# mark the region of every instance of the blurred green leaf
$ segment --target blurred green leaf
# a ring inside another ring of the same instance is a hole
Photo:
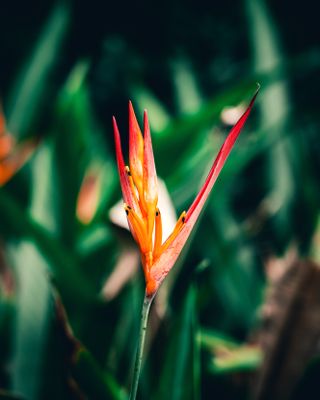
[[[193,366],[190,362],[190,357],[192,360],[192,344],[194,339],[192,336],[192,318],[195,300],[195,290],[192,286],[188,291],[182,306],[180,313],[171,329],[170,341],[166,346],[166,351],[163,355],[163,361],[161,364],[161,374],[158,381],[159,382],[155,398],[162,399],[169,396],[173,400],[191,399],[194,392]]]
[[[147,87],[139,85],[134,85],[131,90],[132,94],[132,98],[135,99],[135,103],[137,103],[138,107],[141,111],[145,109],[147,104],[148,110],[148,115],[150,119],[150,123],[152,124],[152,128],[157,129],[166,129],[170,122],[170,117],[168,112],[163,104],[156,98],[155,94],[150,91]]]
[[[216,374],[220,374],[254,370],[260,366],[263,356],[261,349],[253,345],[242,345],[237,342],[223,333],[214,330],[202,329],[198,336],[198,340],[202,347],[214,354],[210,368],[211,371]]]
[[[220,332],[212,330],[205,329],[201,329],[201,330],[198,335],[197,339],[201,345],[203,347],[209,350],[214,351],[215,351],[220,348],[224,348],[230,350],[231,350],[235,349],[239,347],[239,345],[235,340]]]
[[[77,293],[81,299],[94,297],[94,291],[89,282],[85,279],[80,270],[77,269],[76,258],[61,244],[40,225],[33,221],[31,217],[27,214],[24,211],[11,195],[10,196],[3,187],[0,191],[0,206],[3,211],[2,216],[2,223],[0,228],[4,237],[8,238],[12,236],[20,238],[30,238],[37,243],[42,254],[46,257],[49,262],[50,269],[54,278],[59,285],[59,289],[63,289],[65,295],[71,296]]]
[[[38,110],[42,108],[46,92],[50,85],[50,74],[61,55],[61,50],[62,44],[66,31],[69,19],[69,8],[65,2],[58,2],[52,11],[48,19],[39,35],[38,41],[30,57],[24,65],[8,99],[7,106],[7,113],[8,127],[11,132],[22,136],[29,131],[30,127],[41,114]]]
[[[8,387],[8,381],[10,381],[10,370],[9,365],[12,352],[13,340],[13,334],[14,324],[16,313],[16,305],[13,298],[2,298],[2,294],[0,292],[0,358],[1,362],[0,367],[0,381],[2,387]]]
[[[200,93],[199,88],[196,81],[196,76],[191,68],[190,62],[188,60],[179,58],[181,59],[174,60],[172,64],[173,75],[173,79],[175,87],[176,95],[176,102],[180,113],[185,114],[195,114],[201,106],[203,99]]]
[[[111,375],[101,370],[89,352],[82,348],[76,353],[73,369],[73,375],[81,388],[90,399],[105,400],[126,400],[128,397],[124,389],[119,386]]]
[[[288,128],[290,100],[288,90],[288,86],[284,66],[284,59],[281,47],[280,39],[275,25],[272,19],[267,3],[263,1],[247,0],[247,6],[248,16],[250,22],[254,69],[259,73],[271,72],[277,67],[282,75],[282,79],[269,85],[265,91],[259,102],[262,126],[272,125],[281,121],[281,125],[278,128],[280,136]],[[290,224],[289,222],[292,211],[292,205],[295,194],[295,189],[291,158],[293,143],[293,138],[289,141],[284,138],[270,149],[268,154],[269,160],[269,167],[267,171],[270,184],[270,199],[274,207],[277,211],[274,218],[275,234],[283,242],[286,235],[290,235]]]
[[[223,374],[248,371],[253,371],[260,367],[263,359],[263,355],[262,350],[255,346],[240,346],[239,348],[229,351],[225,354],[218,355],[212,360],[212,364],[211,371],[216,374]]]
[[[193,371],[193,400],[200,400],[201,398],[201,346],[197,338],[199,330],[198,316],[198,312],[197,299],[198,295],[197,290],[199,289],[195,286],[193,290],[195,291],[195,297],[193,302],[192,317],[192,334],[191,332],[192,338],[192,362],[191,360]],[[206,263],[204,262],[197,267],[197,273],[199,273]]]
[[[48,323],[49,297],[50,293],[47,275],[47,266],[44,259],[41,258],[37,250],[31,242],[20,242],[18,245],[9,245],[9,254],[16,273],[19,289],[17,297],[17,311],[15,323],[13,346],[12,369],[12,388],[14,392],[21,393],[26,397],[31,399],[35,399],[39,398],[39,392],[41,384],[42,374],[42,358],[47,339]]]
[[[57,182],[59,211],[58,215],[61,239],[70,249],[74,248],[78,223],[76,219],[76,208],[77,200],[85,170],[88,162],[89,137],[92,133],[92,117],[88,91],[86,84],[86,78],[89,65],[87,62],[81,62],[75,66],[60,93],[56,109],[56,116],[54,130],[56,132],[55,157],[57,172]]]
[[[214,199],[209,204],[207,215],[210,220],[210,225],[202,228],[202,232],[207,236],[207,241],[203,247],[203,251],[214,259],[215,272],[212,278],[212,287],[223,308],[224,322],[229,324],[247,329],[252,325],[255,319],[255,312],[261,301],[261,297],[264,283],[256,268],[255,250],[242,226],[238,224],[232,211],[230,202],[226,200],[230,197],[228,190],[221,190],[217,181],[217,185]]]
[[[37,149],[30,163],[31,165],[31,177],[32,185],[31,190],[30,213],[33,220],[40,224],[49,232],[56,235],[58,231],[57,220],[57,205],[56,207],[57,199],[56,184],[55,167],[53,163],[53,145],[51,140],[45,140]]]

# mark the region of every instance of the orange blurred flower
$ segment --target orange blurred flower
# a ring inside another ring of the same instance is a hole
[[[80,190],[77,201],[76,210],[76,214],[78,219],[85,225],[90,224],[94,218],[97,211],[99,201],[101,193],[101,180],[99,166],[94,165],[89,167],[85,174]]]
[[[20,168],[21,168],[31,155],[34,150],[36,145],[35,141],[31,140],[27,140],[22,143],[17,144],[14,138],[11,134],[7,132],[5,118],[1,108],[0,109],[0,186],[5,185]]]

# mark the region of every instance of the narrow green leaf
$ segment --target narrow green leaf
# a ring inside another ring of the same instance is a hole
[[[202,347],[209,351],[214,355],[210,369],[213,373],[218,374],[230,373],[240,371],[246,371],[253,370],[259,367],[262,361],[263,354],[261,349],[259,347],[252,345],[242,345],[226,335],[220,332],[206,329],[202,329],[198,336],[198,341]]]
[[[13,88],[7,103],[7,117],[9,130],[22,136],[27,133],[35,119],[39,117],[39,111],[44,99],[48,85],[49,78],[56,61],[60,58],[62,41],[66,32],[69,16],[69,9],[65,2],[58,2],[45,24],[33,51],[23,68]]]
[[[283,79],[275,82],[267,87],[260,99],[260,108],[261,126],[267,126],[282,122],[278,128],[281,136],[289,126],[290,110],[290,100],[287,79],[284,66],[284,61],[283,52],[281,48],[280,36],[277,31],[277,27],[272,18],[266,1],[247,0],[246,3],[250,29],[253,57],[253,64],[254,70],[258,73],[269,73],[278,68]],[[277,144],[270,149],[268,163],[270,164],[268,169],[270,190],[269,198],[277,212],[274,217],[275,232],[274,235],[283,240],[286,235],[290,235],[290,221],[292,210],[292,205],[295,195],[295,188],[291,156],[292,152],[293,142],[282,138]]]
[[[201,400],[201,346],[197,338],[199,330],[198,315],[197,303],[196,301],[198,296],[197,291],[196,285],[193,290],[195,291],[195,297],[193,302],[192,317],[192,355],[193,377],[193,400]],[[197,268],[197,273],[203,267],[200,265],[205,263],[201,263]]]
[[[220,332],[212,330],[205,329],[201,329],[199,333],[197,338],[199,343],[201,344],[201,346],[213,352],[221,348],[225,348],[230,350],[235,349],[239,347],[239,345],[236,341],[224,334]]]
[[[239,372],[248,371],[253,371],[257,369],[261,364],[263,359],[263,354],[261,349],[255,346],[244,345],[232,350],[224,354],[218,355],[212,359],[212,364],[211,371],[216,374],[223,374]]]
[[[12,236],[20,238],[31,238],[38,246],[42,254],[46,257],[49,262],[50,269],[55,280],[68,296],[74,294],[80,295],[79,299],[82,298],[92,298],[94,295],[94,290],[88,281],[77,267],[76,258],[71,254],[51,235],[40,225],[35,222],[28,214],[24,212],[14,198],[8,194],[4,188],[0,188],[0,207],[2,210],[2,221],[0,229],[4,237],[7,239]]]
[[[9,364],[12,350],[13,340],[13,333],[15,317],[16,310],[16,306],[13,298],[9,297],[2,297],[1,288],[0,289],[0,361],[1,359],[0,368],[0,381],[3,387],[7,387],[6,383],[9,379],[10,371],[7,367]]]
[[[128,397],[124,389],[120,387],[112,376],[112,375],[106,372],[102,372],[99,366],[89,352],[82,347],[76,354],[73,366],[73,375],[80,387],[89,398],[100,400],[126,400]]]
[[[187,400],[193,398],[193,365],[189,362],[192,357],[192,345],[193,341],[192,334],[192,320],[195,298],[195,290],[192,286],[188,291],[179,316],[175,321],[170,337],[170,341],[166,346],[167,350],[164,354],[164,360],[158,366],[161,370],[158,389],[155,396],[156,399],[170,398],[172,400]]]
[[[24,241],[17,244],[9,246],[9,256],[12,261],[17,279],[19,288],[17,296],[17,312],[15,322],[12,364],[12,388],[14,392],[22,393],[26,397],[32,399],[38,399],[41,385],[41,380],[42,358],[47,339],[48,327],[49,295],[49,284],[46,271],[47,267],[45,260],[39,254],[37,250],[32,243]]]
[[[203,100],[200,94],[195,75],[191,68],[190,62],[182,57],[177,59],[172,62],[173,80],[175,88],[176,96],[176,101],[179,111],[184,114],[193,114],[197,112],[200,107]]]
[[[77,64],[71,72],[66,82],[59,95],[56,107],[55,120],[53,129],[56,141],[55,146],[55,158],[57,169],[57,188],[59,195],[59,210],[58,215],[61,239],[69,248],[74,249],[79,224],[76,218],[76,209],[78,196],[84,175],[90,156],[90,136],[94,134],[95,130],[88,89],[86,79],[89,66],[88,62],[82,61]]]
[[[57,201],[56,184],[56,179],[53,161],[53,145],[51,140],[45,140],[37,150],[30,161],[31,169],[31,179],[32,183],[31,187],[31,191],[30,214],[33,220],[40,224],[51,233],[56,235],[58,231],[57,220],[57,209],[56,205]]]

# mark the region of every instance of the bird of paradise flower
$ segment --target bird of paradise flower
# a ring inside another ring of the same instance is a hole
[[[115,117],[113,117],[113,125],[117,163],[125,210],[130,230],[139,247],[146,284],[145,296],[141,316],[141,325],[130,398],[135,400],[137,391],[141,366],[146,328],[150,306],[155,295],[161,284],[174,265],[190,235],[193,228],[196,223],[215,182],[239,135],[250,113],[259,90],[259,86],[246,110],[229,133],[212,165],[205,182],[188,210],[182,212],[171,234],[163,242],[161,212],[158,206],[158,185],[147,112],[144,112],[144,123],[143,136],[138,123],[131,102],[129,102],[129,165],[125,164],[122,152],[120,135]]]

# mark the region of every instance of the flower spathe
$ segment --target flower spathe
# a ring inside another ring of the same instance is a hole
[[[131,103],[129,101],[129,165],[125,164],[122,152],[120,135],[115,118],[113,116],[113,124],[117,162],[126,215],[131,232],[140,249],[142,264],[146,282],[146,295],[151,297],[155,294],[163,280],[172,268],[181,252],[194,226],[220,172],[249,115],[258,92],[258,88],[247,109],[231,130],[223,144],[215,160],[203,185],[187,212],[183,211],[178,220],[175,227],[169,237],[164,239],[162,233],[162,222],[161,213],[158,207],[158,186],[149,125],[146,110],[144,114],[144,128],[142,134]]]

